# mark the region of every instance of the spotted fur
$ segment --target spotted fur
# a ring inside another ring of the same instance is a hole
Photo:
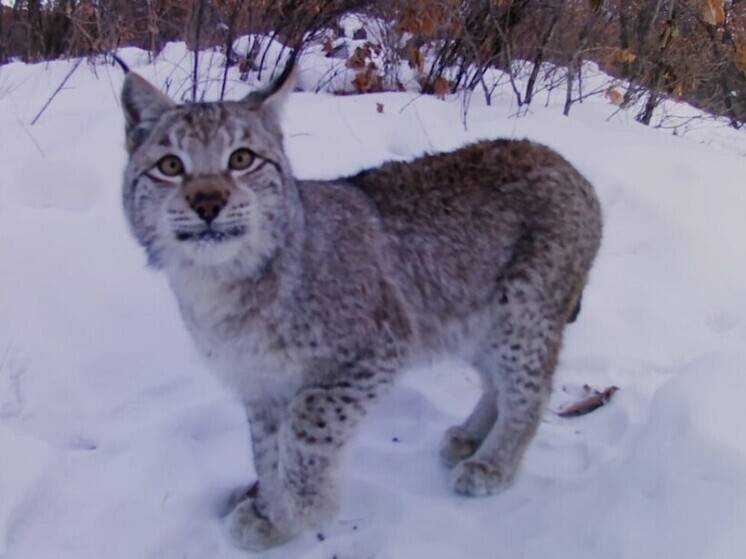
[[[124,209],[134,234],[147,253],[150,264],[166,272],[187,328],[211,367],[244,403],[250,423],[259,488],[239,503],[226,521],[235,544],[253,550],[274,546],[328,520],[336,512],[339,454],[370,406],[386,392],[400,370],[424,356],[453,352],[468,360],[480,374],[485,392],[469,418],[446,432],[440,454],[452,471],[453,489],[468,496],[497,493],[513,479],[523,453],[539,423],[550,389],[564,326],[573,317],[601,238],[600,208],[591,186],[571,165],[550,149],[527,141],[483,141],[446,154],[429,155],[408,163],[392,163],[335,181],[296,181],[286,156],[278,117],[290,80],[275,84],[267,91],[236,102],[176,105],[138,76],[129,73],[123,91],[129,158],[124,177]],[[249,173],[228,170],[230,153],[246,147],[257,157]],[[183,160],[184,172],[176,179],[159,176],[158,160],[171,153]]]

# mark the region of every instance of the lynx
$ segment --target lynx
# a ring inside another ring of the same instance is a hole
[[[427,155],[408,163],[395,161],[336,181],[295,180],[284,149],[280,115],[293,83],[291,64],[272,85],[239,101],[176,104],[135,73],[128,72],[122,90],[128,157],[123,183],[123,205],[133,235],[144,248],[150,265],[165,272],[188,330],[215,374],[239,397],[247,413],[258,481],[225,519],[228,534],[236,546],[258,551],[287,541],[304,530],[328,522],[337,509],[340,454],[361,420],[402,371],[421,358],[454,353],[472,364],[482,380],[483,394],[468,419],[445,432],[440,450],[455,492],[475,497],[498,493],[512,481],[525,449],[539,424],[550,390],[564,327],[575,313],[601,238],[601,211],[592,187],[569,163],[549,148],[527,141],[480,141],[451,153]]]

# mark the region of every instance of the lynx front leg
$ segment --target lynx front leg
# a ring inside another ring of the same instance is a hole
[[[296,397],[290,407],[290,419],[283,427],[280,445],[281,458],[279,475],[284,492],[291,503],[297,521],[307,527],[315,527],[332,518],[338,508],[338,486],[337,471],[341,451],[359,420],[365,413],[366,395],[345,386],[320,386],[303,389]]]
[[[279,436],[283,417],[286,413],[287,407],[285,403],[274,402],[270,404],[256,404],[249,407],[248,414],[252,437],[252,444],[254,464],[257,475],[257,485],[234,509],[227,518],[226,525],[230,537],[235,545],[245,549],[260,550],[280,544],[290,539],[295,533],[290,524],[288,507],[278,500],[281,490],[278,473],[279,455]]]
[[[305,527],[316,527],[332,518],[338,509],[338,468],[342,450],[369,406],[387,391],[397,369],[396,365],[378,360],[372,362],[367,360],[354,363],[335,374],[332,382],[306,387],[298,393],[290,404],[288,421],[284,423],[280,437],[280,482],[291,506],[296,521]]]
[[[230,516],[229,529],[235,544],[248,549],[259,550],[287,541],[304,529],[316,527],[332,518],[338,507],[338,488],[337,469],[342,449],[371,402],[375,401],[389,382],[393,369],[379,367],[375,369],[356,367],[354,371],[348,371],[335,383],[310,386],[299,391],[287,407],[283,408],[284,417],[275,436],[276,451],[255,451],[259,476],[258,494],[243,501]]]

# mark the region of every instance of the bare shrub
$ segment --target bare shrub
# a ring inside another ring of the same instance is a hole
[[[338,56],[339,19],[355,12],[371,23],[359,38],[373,55],[363,56],[355,50],[360,41],[347,52],[358,92],[402,89],[401,64],[405,61],[424,93],[440,94],[481,88],[489,103],[494,85],[484,80],[491,68],[501,70],[510,84],[519,107],[530,105],[539,89],[565,88],[564,114],[590,93],[583,90],[581,67],[590,60],[624,83],[622,107],[635,109],[638,121],[653,125],[660,102],[674,96],[715,114],[727,117],[734,128],[746,121],[746,2],[727,0],[186,0],[16,0],[12,6],[0,6],[0,64],[16,57],[26,61],[104,53],[123,45],[142,47],[155,56],[167,41],[184,40],[193,52],[194,76],[200,63],[200,51],[218,46],[226,57],[220,96],[224,95],[228,68],[238,64],[242,77],[274,67],[281,57],[268,58],[275,41],[295,50],[327,41],[328,56]],[[245,52],[233,52],[234,39],[249,34],[252,40]],[[546,74],[547,64],[554,65],[551,75]],[[191,96],[197,98],[196,79]]]

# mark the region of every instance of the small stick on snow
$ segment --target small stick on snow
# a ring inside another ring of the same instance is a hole
[[[589,413],[608,403],[615,392],[620,389],[616,386],[611,386],[602,391],[592,390],[587,386],[587,391],[592,392],[590,396],[571,405],[557,412],[559,416],[564,418],[581,416]]]
[[[77,69],[84,59],[79,58],[47,101],[31,122],[30,125],[34,125],[45,111],[57,95],[62,89],[68,80]]]

